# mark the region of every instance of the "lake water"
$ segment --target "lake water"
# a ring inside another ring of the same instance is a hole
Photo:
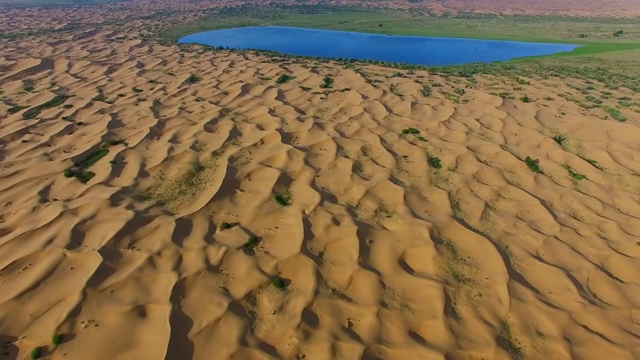
[[[236,28],[210,31],[184,36],[178,43],[195,43],[213,46],[222,46],[235,49],[271,50],[286,54],[319,57],[385,61],[421,65],[450,65],[479,62],[503,61],[520,57],[547,55],[563,52],[572,51],[578,45],[469,39],[408,36],[394,36],[375,34],[327,30],[274,26]]]

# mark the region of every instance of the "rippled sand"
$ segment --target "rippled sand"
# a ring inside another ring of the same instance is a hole
[[[0,119],[0,333],[1,359],[21,359],[39,345],[49,359],[550,359],[637,359],[640,355],[640,263],[640,152],[638,114],[625,108],[626,123],[608,119],[602,109],[585,110],[557,95],[571,90],[569,79],[531,80],[512,100],[493,95],[514,88],[513,79],[478,77],[478,82],[403,71],[404,77],[392,76],[395,70],[362,66],[360,73],[331,64],[283,62],[238,54],[189,51],[123,38],[125,34],[104,29],[42,42],[22,41],[30,50],[6,49],[0,59],[1,115],[14,106],[26,107]],[[96,174],[85,184],[62,173],[103,146],[109,153],[86,170]],[[72,97],[28,120],[24,113],[62,93]],[[327,94],[319,86],[326,75],[336,80]],[[527,157],[537,162],[543,173],[534,173],[524,164]],[[296,78],[279,86],[274,80],[284,73]],[[271,285],[274,275],[284,279],[284,290]],[[433,94],[426,98],[421,92],[423,83],[432,85]],[[51,346],[52,334],[63,334],[62,345]],[[290,206],[280,206],[273,198],[284,197],[290,196]],[[611,97],[636,95],[621,87]],[[566,137],[562,147],[552,138],[559,133]],[[244,247],[252,235],[257,237],[256,247]],[[533,103],[516,99],[526,93]],[[412,127],[420,134],[402,134]],[[224,221],[232,228],[218,229]]]

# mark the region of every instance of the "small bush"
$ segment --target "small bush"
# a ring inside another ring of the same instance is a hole
[[[624,30],[619,30],[613,33],[614,38],[615,37],[619,37],[623,35],[624,34]]]
[[[288,74],[282,74],[275,80],[276,84],[281,84],[286,83],[294,79],[296,77]]]
[[[438,157],[428,156],[428,162],[431,167],[437,169],[441,169],[442,167],[441,161]]]
[[[94,173],[90,171],[83,171],[75,174],[76,179],[80,181],[82,183],[86,183],[90,180],[95,176],[95,173]]]
[[[105,93],[99,92],[96,96],[92,98],[93,101],[106,102],[108,98],[103,94]]]
[[[423,96],[427,97],[431,96],[432,92],[432,90],[430,86],[425,84],[424,86],[423,84],[422,92]]]
[[[251,250],[257,246],[259,241],[258,237],[254,235],[253,235],[251,236],[250,236],[245,244],[243,244],[243,248],[247,250]]]
[[[63,335],[61,334],[55,334],[54,336],[53,334],[52,341],[51,339],[52,344],[56,346],[60,345],[63,341]]]
[[[191,74],[189,78],[186,80],[192,84],[194,84],[200,82],[202,79],[203,78],[197,75]]]
[[[567,170],[570,176],[573,180],[576,183],[587,178],[585,175],[577,173],[574,169],[569,166],[569,165],[566,164],[562,166]]]
[[[286,286],[285,280],[278,276],[276,276],[272,278],[271,281],[272,286],[273,286],[279,289],[284,289]]]
[[[64,170],[63,173],[66,178],[70,178],[75,176],[75,172],[69,168],[68,168]]]
[[[410,127],[411,128],[406,128],[402,130],[402,134],[409,134],[416,135],[420,133],[420,131],[418,129]]]
[[[613,119],[617,121],[622,122],[626,121],[626,117],[620,113],[618,109],[610,107],[605,107],[604,109]]]
[[[319,86],[322,88],[329,88],[333,87],[334,80],[331,78],[327,76],[328,77],[324,77],[323,82],[324,83]]]
[[[531,99],[526,95],[525,95],[519,99],[521,100],[521,101],[525,103],[527,103],[531,102]]]
[[[553,137],[554,140],[558,145],[563,146],[563,142],[567,139],[565,137],[559,134]]]
[[[539,160],[533,160],[531,157],[527,156],[525,160],[525,162],[527,166],[532,171],[536,173],[543,174],[543,172],[541,168],[539,166]]]
[[[218,227],[218,229],[222,231],[227,230],[231,228],[231,224],[230,224],[226,222],[222,222]]]
[[[29,356],[31,360],[39,359],[42,355],[42,348],[40,347],[36,347],[31,351]]]
[[[289,207],[292,203],[292,197],[289,191],[282,191],[284,192],[277,193],[274,197],[275,202],[279,205],[285,207]]]

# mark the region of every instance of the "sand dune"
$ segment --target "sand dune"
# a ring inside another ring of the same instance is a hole
[[[23,359],[38,345],[49,359],[571,359],[637,359],[640,355],[639,275],[640,239],[640,150],[637,112],[623,108],[627,122],[616,122],[598,108],[587,110],[556,95],[571,90],[563,80],[532,81],[520,91],[535,100],[530,103],[499,97],[491,79],[479,77],[477,83],[416,72],[397,78],[387,68],[363,67],[360,72],[380,82],[370,82],[356,71],[330,64],[284,61],[224,52],[181,51],[144,41],[110,41],[123,34],[108,28],[72,35],[61,35],[21,53],[19,48],[7,48],[2,58],[0,120],[0,323],[1,359]],[[32,117],[24,114],[64,93],[70,97]],[[63,175],[63,169],[95,174],[85,183]],[[335,78],[334,88],[324,93],[319,87],[325,75]],[[440,83],[430,98],[421,95],[422,84]],[[524,164],[527,157],[537,160],[542,173],[534,173]],[[278,86],[274,80],[284,72],[297,78]],[[274,275],[284,279],[284,290],[271,285]],[[51,345],[52,334],[63,334],[61,345]],[[449,95],[459,88],[467,89],[455,102]],[[613,96],[637,96],[622,87]],[[86,167],[88,155],[105,155]],[[557,133],[567,137],[562,147],[553,138]]]

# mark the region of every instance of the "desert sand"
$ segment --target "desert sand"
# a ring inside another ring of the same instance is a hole
[[[401,71],[370,66],[351,68],[312,61],[278,61],[257,55],[207,51],[195,45],[185,49],[139,40],[115,26],[87,31],[4,41],[0,57],[0,179],[0,359],[24,359],[38,346],[46,359],[497,359],[640,359],[640,142],[639,115],[631,109],[622,109],[626,122],[613,121],[601,108],[585,109],[557,95],[574,92],[579,80],[532,78],[516,92],[514,79],[479,77],[474,80],[436,76],[423,71]],[[103,147],[109,153],[87,169],[96,174],[86,184],[62,172]],[[59,95],[67,95],[63,102],[25,120],[25,113]],[[532,173],[523,160],[536,159],[543,173]],[[280,206],[273,197],[289,193],[290,206]],[[320,89],[324,75],[335,79],[333,89]],[[274,275],[284,279],[284,290],[271,285]],[[285,84],[274,83],[284,73],[296,78]],[[432,84],[433,94],[424,97],[421,84]],[[611,96],[637,96],[622,87]],[[514,100],[495,95],[506,90],[514,92]],[[561,147],[552,137],[559,133],[567,138]],[[54,333],[63,335],[60,345],[51,344]],[[258,240],[254,247],[244,247],[252,235]],[[568,169],[587,178],[572,178]],[[525,93],[533,102],[517,100]],[[420,134],[402,134],[412,127]]]

